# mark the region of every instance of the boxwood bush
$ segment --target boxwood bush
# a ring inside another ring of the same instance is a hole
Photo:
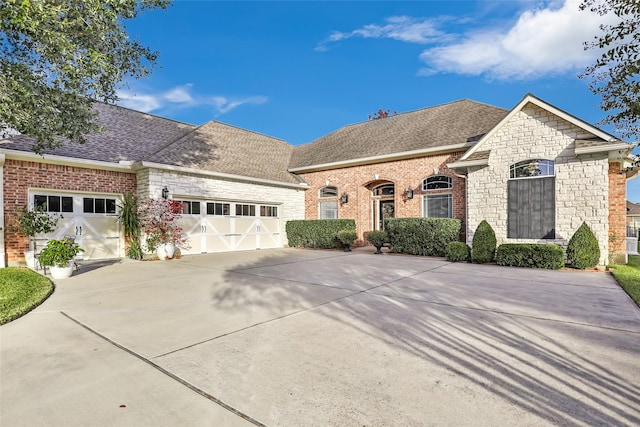
[[[470,259],[470,247],[466,244],[462,242],[450,242],[446,247],[445,255],[447,259],[452,262],[461,262],[459,261],[468,262]]]
[[[488,263],[494,261],[497,242],[494,231],[490,225],[485,219],[478,226],[474,234],[472,241],[472,261],[475,263]]]
[[[567,262],[572,266],[579,269],[584,269],[593,267],[597,265],[600,257],[600,251],[597,239],[589,226],[584,221],[570,239],[567,248]]]
[[[356,230],[355,219],[323,219],[321,220],[291,220],[287,222],[285,227],[287,233],[288,243],[290,247],[301,247],[324,248],[326,249],[339,247],[336,240],[337,233],[341,230]]]
[[[549,269],[559,269],[564,267],[564,251],[562,247],[554,244],[503,244],[498,247],[496,255],[497,265]]]
[[[385,220],[385,226],[392,252],[428,256],[444,256],[447,244],[458,240],[462,222],[458,219],[448,218],[394,218]]]

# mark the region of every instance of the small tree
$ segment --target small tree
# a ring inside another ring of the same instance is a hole
[[[141,202],[138,207],[138,214],[141,228],[146,235],[146,246],[150,252],[155,251],[160,245],[173,243],[178,247],[182,247],[186,242],[186,236],[184,235],[182,227],[178,226],[178,221],[181,217],[182,209],[182,205],[179,201],[160,199],[148,199]]]
[[[580,269],[592,268],[597,265],[600,258],[600,251],[597,239],[590,227],[584,221],[583,224],[578,228],[569,241],[566,252],[567,256],[567,262],[574,267]]]
[[[494,231],[490,225],[485,219],[478,226],[474,234],[472,242],[472,261],[475,263],[486,263],[494,261],[497,242]]]
[[[386,110],[380,109],[377,112],[372,115],[369,115],[368,118],[369,121],[374,120],[385,118],[389,116],[390,114],[390,110]],[[394,109],[393,115],[397,115],[398,114]]]
[[[29,238],[33,243],[33,249],[36,253],[36,243],[35,236],[39,234],[46,234],[54,231],[60,218],[57,214],[49,214],[46,210],[46,206],[42,205],[30,211],[27,206],[21,208],[15,221],[15,228],[22,234],[29,237]]]

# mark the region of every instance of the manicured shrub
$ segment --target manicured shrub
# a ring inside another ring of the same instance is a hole
[[[324,219],[322,220],[292,220],[287,222],[285,227],[286,229],[289,246],[293,247],[334,248],[338,247],[336,238],[337,234],[340,230],[356,230],[355,220],[351,219]]]
[[[472,261],[475,263],[488,263],[494,261],[497,242],[494,231],[490,225],[485,219],[478,226],[472,240]]]
[[[347,244],[352,245],[357,239],[357,233],[355,229],[344,229],[346,230],[342,230],[338,231],[336,236],[339,241],[344,244]]]
[[[564,251],[562,247],[554,244],[503,244],[498,247],[496,254],[497,265],[549,269],[559,269],[564,267]]]
[[[461,262],[459,261],[468,262],[470,259],[470,247],[466,244],[462,242],[450,242],[446,247],[445,255],[447,260],[453,262]]]
[[[567,261],[569,265],[579,269],[584,269],[593,267],[597,265],[600,257],[600,251],[597,239],[589,226],[584,221],[583,223],[570,239],[567,248]]]
[[[458,240],[461,226],[461,220],[452,218],[395,218],[385,220],[385,226],[392,252],[428,256],[444,256],[447,244]]]
[[[374,245],[377,243],[386,243],[388,240],[388,236],[386,232],[382,230],[373,230],[365,234],[365,237],[367,241]]]

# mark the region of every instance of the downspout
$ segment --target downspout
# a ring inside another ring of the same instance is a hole
[[[5,235],[6,224],[5,223],[4,198],[4,172],[5,154],[0,152],[0,268],[5,268],[6,266]]]

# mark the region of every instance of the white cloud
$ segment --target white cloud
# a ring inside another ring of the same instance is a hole
[[[328,44],[346,39],[355,37],[368,38],[388,38],[411,43],[426,44],[440,40],[447,35],[437,29],[437,25],[446,18],[432,19],[420,19],[403,16],[395,16],[386,19],[386,25],[370,24],[350,32],[334,32],[327,38],[317,45],[315,51],[324,51],[328,50]]]
[[[461,41],[427,49],[419,57],[427,65],[418,73],[422,75],[444,72],[472,75],[484,75],[498,79],[523,79],[582,70],[593,61],[597,53],[591,50],[585,51],[583,47],[584,42],[592,39],[599,31],[599,26],[607,20],[613,21],[614,17],[602,17],[594,13],[579,10],[580,0],[566,0],[559,7],[555,4],[522,12],[514,25],[509,28],[486,29],[463,35]]]
[[[120,90],[117,94],[119,98],[118,104],[133,109],[144,112],[151,112],[167,108],[189,108],[207,106],[213,107],[215,116],[219,116],[245,104],[256,105],[267,103],[269,98],[262,96],[236,97],[229,98],[224,96],[198,95],[192,94],[192,84],[185,84],[187,85],[177,86],[167,91],[155,93],[134,93]]]

